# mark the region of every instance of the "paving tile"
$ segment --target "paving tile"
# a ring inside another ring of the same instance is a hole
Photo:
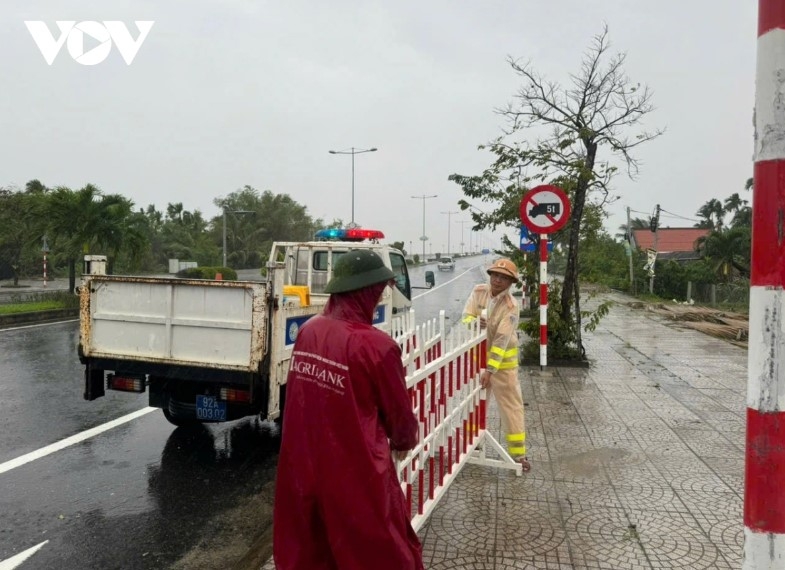
[[[694,517],[713,544],[717,545],[728,564],[732,568],[742,568],[742,563],[744,536],[744,529],[743,520],[740,512],[732,512],[725,514],[706,514],[698,512],[692,512]]]
[[[498,503],[496,515],[497,526],[496,533],[496,554],[507,556],[531,556],[544,557],[561,549],[566,553],[567,549],[565,532],[559,503],[545,500],[505,501]]]
[[[492,555],[480,556],[468,554],[466,555],[445,554],[444,556],[434,556],[426,567],[429,570],[494,570],[496,567],[496,560]]]
[[[680,500],[690,512],[708,515],[722,513],[729,515],[733,513],[739,521],[742,520],[743,506],[743,499],[741,494],[730,491],[712,491],[681,489],[675,489],[674,491]]]
[[[543,556],[531,557],[521,556],[514,558],[507,557],[507,556],[495,558],[495,570],[572,570],[576,567],[571,563],[571,557],[569,553],[569,549],[565,548],[563,553],[551,553]]]
[[[739,455],[720,458],[702,458],[709,468],[733,490],[740,494],[743,494],[744,482],[744,457]]]
[[[722,556],[720,548],[714,544],[692,515],[688,513],[667,511],[663,509],[635,511],[630,512],[629,517],[647,557],[653,568],[683,568],[689,570],[730,570],[727,560]]]
[[[566,519],[565,525],[572,558],[575,568],[610,570],[639,570],[652,568],[633,528],[622,509],[609,509],[593,508],[576,512]]]

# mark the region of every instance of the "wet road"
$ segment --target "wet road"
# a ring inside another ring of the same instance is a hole
[[[78,322],[69,322],[0,331],[0,569],[225,568],[228,561],[238,560],[261,532],[270,527],[274,479],[279,439],[275,426],[251,418],[190,431],[173,428],[158,410],[147,409],[147,396],[112,392],[92,403],[82,400],[82,368],[77,359]],[[482,257],[459,259],[454,272],[440,272],[432,266],[411,269],[412,284],[424,286],[426,269],[435,271],[436,288],[413,290],[418,321],[435,317],[445,307],[449,323],[458,321],[464,301],[474,284],[483,280]],[[135,417],[89,437],[83,432],[134,413]],[[79,440],[55,450],[50,446],[72,436]]]

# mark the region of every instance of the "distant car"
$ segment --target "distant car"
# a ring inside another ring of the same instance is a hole
[[[453,257],[449,256],[442,256],[440,260],[437,265],[439,271],[454,271],[455,267],[455,262]]]

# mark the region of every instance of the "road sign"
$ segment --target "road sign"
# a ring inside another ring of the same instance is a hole
[[[570,215],[570,202],[565,192],[556,186],[548,185],[542,185],[534,188],[525,194],[520,204],[520,215],[523,223],[530,231],[542,234],[552,233],[562,228],[568,220]]]
[[[522,225],[520,229],[520,250],[524,252],[537,252],[537,244],[526,226]],[[547,244],[548,251],[552,251],[553,247],[553,242],[549,240]]]

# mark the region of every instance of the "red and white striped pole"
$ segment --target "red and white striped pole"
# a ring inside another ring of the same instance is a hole
[[[755,117],[755,163],[754,170],[752,256],[749,326],[747,416],[744,505],[744,541],[743,570],[771,570],[785,567],[785,420],[785,285],[785,4],[780,0],[759,0]]]
[[[548,252],[547,248],[548,242],[548,234],[540,234],[540,269],[539,273],[540,297],[540,363],[541,369],[547,365],[547,321],[548,299],[547,270]]]

